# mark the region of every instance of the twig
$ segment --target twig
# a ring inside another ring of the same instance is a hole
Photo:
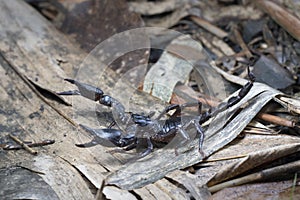
[[[265,113],[260,113],[256,116],[259,118],[265,121],[270,122],[274,124],[275,124],[288,127],[293,127],[295,126],[295,122],[287,119],[283,118],[273,115]]]
[[[100,200],[104,199],[103,194],[103,190],[105,185],[105,181],[103,180],[101,184],[101,186],[102,187],[98,188],[96,195],[95,200]]]
[[[296,172],[294,177],[293,184],[291,192],[291,199],[295,199],[293,198],[294,196],[295,190],[297,183],[297,172]]]
[[[279,174],[286,173],[293,173],[298,171],[300,167],[300,161],[297,161],[289,163],[282,165],[275,167],[263,170],[260,172],[255,173],[239,178],[218,184],[208,188],[209,191],[213,193],[228,187],[232,187],[236,186],[255,181],[257,181],[268,178],[273,177]]]
[[[219,28],[207,21],[196,16],[191,16],[192,21],[193,21],[197,24],[211,33],[222,39],[228,36],[228,33]]]
[[[232,25],[232,30],[234,39],[231,35],[231,39],[232,39],[240,46],[248,59],[252,58],[253,56],[248,47],[245,43],[239,31],[237,26],[236,25]]]
[[[34,155],[36,155],[38,152],[34,150],[22,141],[16,137],[11,134],[9,134],[10,139],[11,138],[16,142],[22,146],[25,150]]]
[[[55,143],[55,140],[43,140],[45,141],[35,143],[31,143],[23,142],[24,143],[29,147],[36,147],[49,145]],[[1,145],[4,147],[1,147],[5,150],[16,150],[23,149],[23,147],[19,145],[11,145],[7,144],[5,145]]]
[[[248,155],[235,155],[237,156],[225,157],[213,159],[208,158],[208,159],[203,161],[202,163],[216,162],[221,161],[230,160],[242,158],[246,157]]]
[[[256,0],[255,3],[256,4],[258,8],[260,8],[269,15],[275,21],[281,26],[290,34],[296,39],[300,42],[300,20],[295,16],[280,6],[273,2],[266,0]]]

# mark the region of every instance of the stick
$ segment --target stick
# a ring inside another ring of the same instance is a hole
[[[34,155],[36,155],[38,152],[29,147],[29,146],[19,139],[11,134],[9,134],[10,139],[11,138],[16,142],[22,146],[25,150]]]
[[[273,123],[279,125],[289,127],[295,127],[295,122],[278,116],[273,115],[266,113],[260,113],[256,116],[259,118],[265,121]]]
[[[300,41],[300,20],[296,16],[289,12],[285,9],[277,4],[271,1],[265,0],[256,0],[255,3],[257,7],[261,9],[269,15],[275,21],[281,26],[291,35],[297,40]]]
[[[211,33],[222,39],[228,36],[228,33],[224,31],[216,26],[205,20],[199,17],[195,16],[191,16],[192,21],[193,21],[197,24]]]
[[[52,144],[56,143],[55,142],[55,140],[43,140],[45,141],[35,143],[31,143],[23,142],[23,143],[27,144],[28,147],[35,147],[44,146]],[[11,145],[7,144],[3,144],[1,145],[4,150],[18,150],[23,149],[23,147],[19,145]]]

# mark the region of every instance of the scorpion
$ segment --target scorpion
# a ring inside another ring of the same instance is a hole
[[[198,147],[199,152],[204,158],[205,155],[202,149],[204,138],[204,131],[201,125],[212,117],[216,116],[219,112],[223,111],[236,104],[244,97],[246,96],[252,87],[255,80],[255,76],[250,70],[248,65],[248,82],[242,87],[237,96],[232,97],[226,102],[220,103],[217,107],[212,107],[205,112],[201,114],[202,103],[200,102],[195,103],[175,104],[168,105],[159,115],[157,118],[153,119],[154,112],[147,115],[129,112],[125,112],[125,108],[117,99],[105,94],[100,88],[71,79],[63,79],[66,81],[77,86],[78,90],[74,90],[59,92],[58,95],[80,95],[91,100],[96,101],[105,106],[112,108],[112,113],[116,119],[106,128],[100,129],[94,129],[84,125],[80,124],[82,128],[94,136],[93,140],[87,143],[75,145],[79,147],[91,147],[104,142],[108,142],[113,145],[121,148],[126,151],[134,149],[142,140],[146,141],[147,147],[136,156],[136,160],[142,158],[148,155],[153,151],[154,147],[153,143],[168,143],[178,133],[183,137],[185,142],[189,140],[189,134],[187,133],[187,129],[190,125],[194,126],[199,136]],[[184,116],[179,117],[183,108],[197,105],[199,114],[196,116]],[[125,130],[116,129],[111,127],[117,124],[116,121],[127,124]],[[163,116],[172,110],[175,112],[166,120],[161,119]],[[108,144],[101,144],[104,146]]]

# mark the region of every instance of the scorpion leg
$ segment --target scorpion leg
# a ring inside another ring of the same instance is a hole
[[[189,103],[179,104],[172,104],[166,107],[157,118],[158,121],[163,115],[165,115],[167,113],[172,110],[176,110],[175,111],[171,116],[171,117],[176,116],[181,114],[183,108],[189,107],[193,107],[198,106],[198,113],[201,113],[201,109],[202,103],[200,102],[187,102]]]
[[[175,112],[180,109],[180,105],[178,104],[172,104],[170,105],[169,105],[166,107],[165,108],[156,119],[159,120],[162,116],[166,114],[170,111],[176,109],[176,111]]]
[[[208,120],[209,119],[213,116],[214,116],[226,109],[233,106],[238,103],[241,99],[245,97],[251,89],[255,81],[255,77],[253,73],[250,70],[248,65],[248,69],[247,67],[249,81],[242,87],[237,96],[231,97],[226,103],[222,103],[217,106],[210,109],[201,115],[199,122],[201,124]]]
[[[188,134],[184,129],[180,128],[178,128],[178,131],[184,139],[185,141],[189,141],[190,140],[190,136]]]
[[[129,151],[137,147],[137,142],[136,141],[134,142],[133,143],[129,145],[122,149],[125,151]]]
[[[137,142],[132,142],[134,143],[130,144],[127,146],[123,148],[119,149],[114,149],[107,152],[109,152],[113,154],[116,153],[124,153],[133,149],[137,147]]]
[[[109,129],[116,125],[116,121],[112,121],[109,125],[108,127]]]
[[[145,157],[150,154],[153,150],[153,148],[154,148],[150,138],[149,137],[145,139],[147,139],[147,148],[146,150],[131,158],[126,161],[126,163],[128,163],[139,160],[140,159]],[[138,141],[138,139],[136,143],[137,145]],[[124,148],[123,150],[125,150]]]
[[[180,127],[179,129],[178,127],[176,131],[183,137],[183,140],[184,138],[183,143],[181,140],[181,144],[180,142],[179,147],[187,144],[188,142],[189,140],[190,142],[190,137],[188,133],[182,128]],[[176,156],[180,155],[178,153],[177,147],[179,146],[176,146],[175,149],[175,154]]]
[[[205,135],[204,132],[203,128],[201,126],[197,120],[193,120],[188,123],[183,126],[185,127],[180,128],[181,132],[178,133],[181,133],[183,135],[184,132],[186,136],[187,134],[186,140],[188,141],[189,139],[189,137],[188,134],[183,130],[190,126],[190,124],[193,124],[195,127],[197,131],[197,133],[199,136],[198,150],[200,154],[204,157],[205,157],[205,154],[202,149]]]
[[[204,131],[201,126],[198,122],[194,120],[193,122],[197,131],[197,132],[199,135],[199,142],[198,146],[199,144],[198,149],[199,153],[201,154],[203,158],[206,157],[204,152],[202,148],[203,146],[204,138],[205,136]]]
[[[248,71],[248,76],[249,80],[245,86],[241,89],[238,95],[238,96],[233,97],[228,100],[227,103],[227,108],[228,108],[238,103],[242,98],[246,96],[252,87],[253,86],[253,82],[255,82],[255,77],[253,73],[251,71],[250,73],[249,65],[247,69]]]

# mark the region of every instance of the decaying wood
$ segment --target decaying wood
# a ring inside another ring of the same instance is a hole
[[[265,163],[270,163],[275,160],[290,155],[299,151],[299,145],[300,147],[299,139],[291,137],[287,137],[287,138],[282,137],[281,139],[286,140],[284,141],[289,141],[289,144],[284,144],[274,147],[267,145],[264,150],[253,152],[254,153],[249,152],[247,156],[229,164],[226,168],[222,169],[208,182],[208,186],[216,185],[218,183],[222,182],[238,175],[242,174],[248,170],[252,169],[256,167],[260,166]],[[280,135],[277,139],[278,140],[280,139]],[[276,175],[278,176],[281,174],[279,173]],[[273,140],[276,140],[275,136]]]
[[[1,191],[0,193],[1,199],[48,199],[59,200],[58,196],[53,190],[50,185],[49,185],[42,179],[38,173],[29,170],[19,166],[15,166],[15,167],[0,169],[0,177],[1,181],[0,182]]]

